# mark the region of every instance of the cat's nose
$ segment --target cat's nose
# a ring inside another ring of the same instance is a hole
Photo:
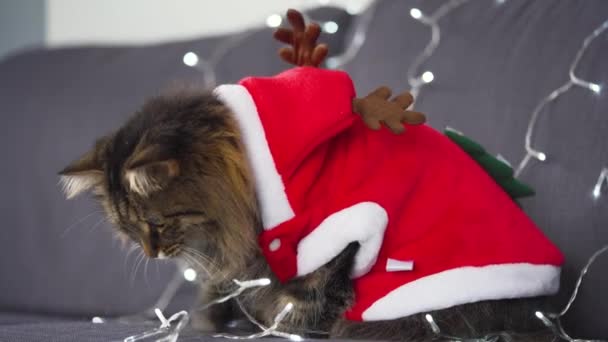
[[[159,250],[157,246],[149,241],[144,240],[146,239],[141,239],[140,243],[146,255],[151,258],[157,258]]]
[[[158,258],[158,253],[160,249],[160,235],[157,226],[149,223],[144,223],[143,230],[144,234],[140,237],[140,241],[143,249],[146,255],[151,258]]]

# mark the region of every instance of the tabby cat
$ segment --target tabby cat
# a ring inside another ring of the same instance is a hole
[[[184,90],[152,98],[119,130],[98,140],[93,149],[60,172],[68,198],[91,189],[120,235],[141,245],[147,256],[154,258],[181,258],[207,272],[208,280],[203,283],[202,302],[207,302],[233,289],[232,279],[250,279],[266,277],[274,280],[270,286],[247,292],[240,296],[240,303],[261,322],[271,326],[273,317],[290,301],[295,307],[282,324],[281,330],[307,335],[342,338],[420,341],[430,340],[435,336],[422,314],[391,321],[359,322],[344,320],[343,315],[354,295],[349,275],[359,246],[353,242],[331,261],[317,271],[282,284],[273,275],[257,243],[257,236],[262,230],[251,171],[234,114],[212,93]],[[532,318],[542,299],[537,298],[479,302],[433,312],[433,317],[445,334],[460,336],[482,336],[488,333],[507,330],[537,332],[541,335],[522,336],[521,340],[542,341],[546,338],[538,321]],[[227,322],[241,314],[234,302],[228,302],[198,313],[193,324],[196,328],[207,331],[223,330]]]

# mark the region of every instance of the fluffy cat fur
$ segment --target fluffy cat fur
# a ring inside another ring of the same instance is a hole
[[[273,317],[290,301],[295,306],[282,325],[281,330],[308,335],[341,338],[425,341],[433,339],[434,335],[422,314],[391,321],[365,322],[347,321],[342,317],[353,297],[349,274],[359,245],[353,242],[338,256],[317,271],[281,285],[274,277],[256,243],[261,227],[252,178],[233,113],[212,94],[193,91],[181,91],[150,99],[119,131],[98,140],[93,149],[60,172],[66,194],[70,198],[88,190],[92,191],[121,235],[140,244],[149,257],[165,256],[182,258],[209,274],[208,280],[202,284],[202,304],[233,289],[232,278],[245,279],[268,277],[274,280],[270,286],[246,292],[239,297],[240,303],[261,322],[271,326]],[[468,304],[434,312],[433,317],[445,334],[474,337],[497,331],[540,332],[536,335],[519,336],[514,340],[529,341],[551,340],[533,314],[539,307],[541,299],[515,299]],[[193,325],[202,330],[222,330],[226,322],[242,314],[233,301],[197,313]]]

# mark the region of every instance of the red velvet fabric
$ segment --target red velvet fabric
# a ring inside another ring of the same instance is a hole
[[[354,280],[356,301],[347,314],[348,319],[360,320],[363,312],[377,300],[398,287],[436,273],[461,267],[521,263],[559,266],[563,261],[562,254],[508,196],[468,155],[441,133],[426,125],[408,127],[403,135],[395,135],[384,128],[378,131],[369,130],[351,109],[354,92],[350,78],[343,72],[304,67],[290,70],[271,78],[248,78],[241,81],[254,99],[272,155],[283,181],[288,198],[296,217],[262,233],[258,239],[269,264],[281,281],[286,281],[297,275],[296,257],[298,242],[331,214],[365,200],[377,203],[388,212],[389,221],[377,260],[370,272]],[[405,272],[385,272],[387,258],[415,261],[414,271]],[[277,237],[282,241],[280,248],[272,252],[267,246]],[[345,235],[350,227],[343,227]]]

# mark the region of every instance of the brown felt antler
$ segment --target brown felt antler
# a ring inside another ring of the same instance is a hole
[[[321,30],[319,25],[315,23],[305,25],[304,16],[298,11],[290,8],[287,12],[287,18],[293,29],[281,28],[277,29],[274,34],[275,39],[287,44],[291,45],[291,47],[284,47],[279,50],[280,57],[287,62],[299,66],[311,66],[318,67],[322,62],[328,53],[328,46],[325,44],[317,44],[317,40],[320,34]]]
[[[425,115],[419,112],[405,110],[414,102],[413,96],[409,92],[405,92],[396,96],[390,101],[392,91],[387,87],[383,86],[378,88],[363,98],[357,98],[353,100],[353,110],[360,115],[367,126],[374,130],[380,129],[383,122],[394,134],[399,134],[405,131],[404,123],[412,125],[416,125],[424,123],[426,119]]]

